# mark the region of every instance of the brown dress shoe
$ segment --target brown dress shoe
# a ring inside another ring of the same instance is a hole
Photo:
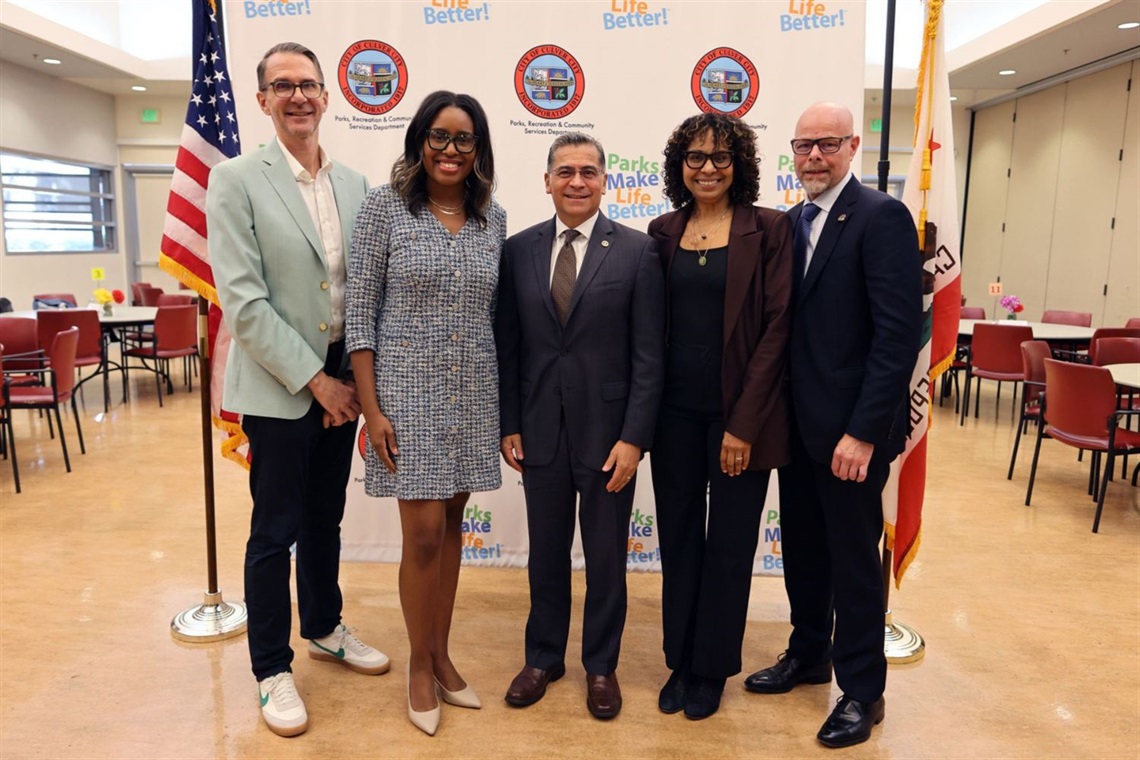
[[[590,712],[595,718],[606,720],[614,718],[620,712],[622,705],[622,698],[615,672],[607,675],[599,675],[587,674],[587,705]]]
[[[505,696],[505,700],[508,704],[518,707],[524,707],[534,704],[544,696],[548,684],[561,678],[565,673],[565,667],[562,662],[550,668],[545,670],[525,665],[512,682]]]

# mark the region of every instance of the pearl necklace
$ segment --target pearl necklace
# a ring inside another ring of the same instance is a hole
[[[701,232],[698,227],[697,219],[695,217],[691,219],[694,233],[698,234],[701,242],[716,234],[725,218],[731,209],[731,204],[720,216],[712,229],[705,232]],[[695,251],[698,253],[698,266],[703,267],[707,265],[707,254],[711,247],[709,244],[702,250],[696,236],[692,234],[691,239]]]
[[[454,216],[458,216],[462,214],[464,210],[462,202],[459,206],[446,206],[436,201],[430,196],[427,196],[429,203],[437,208],[444,214]]]

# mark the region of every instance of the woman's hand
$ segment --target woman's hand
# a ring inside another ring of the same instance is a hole
[[[720,458],[722,472],[731,477],[739,475],[748,468],[750,460],[751,444],[737,437],[726,431],[723,437]]]
[[[389,472],[396,473],[395,457],[399,454],[393,426],[386,416],[378,411],[371,414],[365,414],[365,423],[368,436],[374,450]]]

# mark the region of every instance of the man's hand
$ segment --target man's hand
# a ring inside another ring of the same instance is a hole
[[[834,450],[831,468],[834,475],[841,480],[853,480],[857,482],[863,482],[866,478],[870,461],[873,453],[874,445],[855,438],[848,434],[844,434]]]
[[[370,415],[366,414],[365,419],[366,430],[373,448],[384,465],[390,473],[396,473],[395,457],[399,454],[393,426],[386,416],[379,412]]]
[[[334,379],[321,370],[306,384],[314,397],[325,411],[323,422],[325,427],[335,426],[354,421],[359,417],[361,410],[354,383]]]
[[[521,434],[516,433],[502,437],[500,444],[500,449],[503,459],[511,468],[523,474],[523,464],[524,454],[521,439]]]
[[[602,468],[603,472],[613,471],[612,477],[606,486],[606,490],[613,493],[620,492],[631,480],[636,473],[641,457],[641,447],[618,440],[613,447],[605,463]]]
[[[720,458],[721,471],[731,477],[739,475],[748,468],[750,460],[751,444],[725,431],[723,437]]]

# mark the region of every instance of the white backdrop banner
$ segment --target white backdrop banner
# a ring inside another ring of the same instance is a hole
[[[267,48],[281,41],[297,41],[313,49],[321,61],[331,100],[321,127],[321,144],[333,157],[364,173],[373,185],[386,183],[406,128],[423,96],[443,88],[476,96],[489,116],[498,177],[496,198],[506,210],[511,234],[554,214],[542,182],[550,141],[563,132],[583,131],[597,138],[606,149],[607,187],[601,209],[606,216],[644,231],[650,219],[671,210],[662,192],[662,150],[677,123],[700,110],[733,113],[755,129],[762,159],[760,204],[786,210],[801,199],[788,144],[798,114],[814,101],[833,100],[849,105],[862,124],[865,9],[860,0],[759,2],[720,1],[580,0],[400,0],[224,0],[230,66],[245,151],[273,139],[271,120],[257,113],[255,66]],[[522,489],[517,474],[503,466],[503,489],[472,495],[464,520],[464,561],[470,565],[525,566],[528,547]],[[400,527],[394,499],[371,499],[363,493],[363,458],[356,456],[342,533],[344,559],[395,561],[400,557]],[[629,534],[629,569],[660,569],[654,504],[647,462],[642,462]],[[772,477],[754,570],[768,575],[781,573],[776,477]]]

